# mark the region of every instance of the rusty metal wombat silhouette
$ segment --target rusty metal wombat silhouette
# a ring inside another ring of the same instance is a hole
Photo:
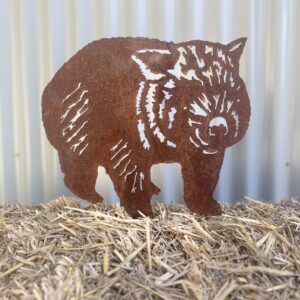
[[[45,89],[42,98],[42,108],[43,120],[47,135],[51,143],[58,151],[65,184],[75,195],[94,203],[102,201],[102,197],[95,191],[98,167],[103,166],[111,178],[122,205],[133,216],[138,216],[138,209],[147,215],[152,215],[151,200],[152,195],[160,191],[151,181],[150,169],[153,164],[177,162],[181,164],[184,184],[184,199],[190,210],[204,215],[221,213],[221,208],[213,198],[213,192],[218,180],[225,149],[239,141],[243,136],[248,126],[250,115],[250,105],[244,82],[239,75],[239,60],[246,41],[245,37],[238,39],[226,45],[196,40],[182,43],[167,42],[144,38],[113,38],[94,41],[83,48],[61,67]]]

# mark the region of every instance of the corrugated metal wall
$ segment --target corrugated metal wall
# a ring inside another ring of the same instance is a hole
[[[121,36],[143,36],[175,41],[184,41],[195,39],[218,41],[225,43],[242,36],[249,37],[241,62],[241,74],[247,85],[252,107],[252,116],[249,130],[243,142],[227,150],[216,195],[219,200],[226,201],[239,199],[246,195],[259,199],[278,200],[287,196],[300,196],[300,80],[299,76],[300,62],[300,33],[300,1],[296,0],[147,0],[0,0],[0,203],[17,200],[23,204],[45,202],[61,194],[70,195],[69,191],[64,187],[62,175],[60,171],[56,153],[47,140],[41,123],[40,100],[43,88],[62,64],[79,49],[90,41],[104,37]],[[154,181],[164,190],[160,196],[164,201],[180,201],[182,196],[182,187],[178,165],[163,165],[155,168],[153,172]],[[104,174],[104,170],[100,170],[100,178],[102,185],[98,188],[108,200],[115,201],[116,197],[112,190],[112,185]]]

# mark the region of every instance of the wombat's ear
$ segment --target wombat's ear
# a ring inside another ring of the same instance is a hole
[[[146,80],[158,80],[166,76],[166,71],[170,68],[172,64],[171,59],[172,61],[171,51],[167,49],[141,49],[131,56],[132,60],[138,65],[140,70],[142,74]]]
[[[243,51],[243,49],[247,40],[247,38],[240,38],[238,39],[233,41],[226,46],[227,47],[228,55],[236,62],[238,62],[240,59],[241,55]]]

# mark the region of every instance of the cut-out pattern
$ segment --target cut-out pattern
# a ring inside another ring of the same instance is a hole
[[[160,190],[151,182],[150,169],[153,164],[177,162],[182,165],[185,202],[191,210],[204,215],[221,213],[220,206],[213,198],[213,192],[216,185],[226,148],[238,142],[243,136],[248,126],[250,115],[250,105],[244,82],[239,75],[239,61],[245,44],[246,38],[238,39],[226,45],[202,41],[175,43],[143,38],[114,38],[99,40],[87,45],[64,64],[44,90],[42,101],[43,120],[47,135],[50,141],[58,151],[62,170],[65,175],[65,183],[76,195],[92,202],[102,201],[102,197],[95,192],[98,165],[103,166],[111,178],[122,203],[130,214],[137,216],[139,210],[147,215],[151,215],[151,196]]]

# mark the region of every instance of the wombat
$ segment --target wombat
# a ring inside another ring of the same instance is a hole
[[[202,215],[216,215],[221,213],[220,205],[213,199],[213,192],[217,183],[225,149],[239,141],[243,137],[248,126],[250,115],[250,105],[245,85],[239,74],[239,60],[247,38],[240,38],[226,45],[198,40],[180,43],[166,42],[154,39],[140,38],[110,38],[95,41],[84,47],[60,68],[43,92],[42,105],[43,122],[49,141],[57,149],[66,186],[76,195],[93,203],[102,202],[102,198],[95,190],[98,166],[103,166],[111,178],[121,203],[132,217],[137,217],[139,211],[146,215],[152,215],[151,196],[161,190],[151,182],[150,169],[153,164],[178,162],[181,166],[184,185],[184,199],[189,209]]]

